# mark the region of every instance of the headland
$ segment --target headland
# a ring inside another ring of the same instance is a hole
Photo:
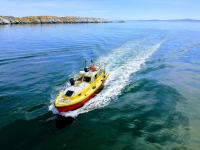
[[[106,23],[110,22],[104,19],[99,18],[85,17],[72,17],[74,16],[66,17],[48,16],[36,16],[20,17],[4,16],[0,16],[0,25],[13,24],[44,24],[61,23]]]

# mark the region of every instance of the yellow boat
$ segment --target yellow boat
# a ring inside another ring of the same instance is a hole
[[[85,61],[85,66],[84,70],[82,70],[74,77],[76,78],[71,78],[70,81],[71,86],[67,87],[65,90],[60,93],[54,102],[54,104],[59,113],[74,110],[81,107],[82,106],[98,93],[103,87],[105,82],[109,75],[105,70],[105,63],[102,65],[94,65],[94,64],[91,60],[91,64],[90,67],[86,67],[86,59]]]

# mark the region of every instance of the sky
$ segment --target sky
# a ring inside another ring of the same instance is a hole
[[[17,17],[32,16],[39,16],[43,15],[63,17],[66,16],[94,17],[112,20],[116,19],[131,20],[140,20],[159,19],[163,20],[170,19],[184,19],[188,18],[193,19],[200,19],[200,0],[149,0],[92,0],[0,0],[0,16],[13,16]]]

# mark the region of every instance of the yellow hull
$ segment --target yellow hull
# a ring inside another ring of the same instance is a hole
[[[103,86],[105,82],[109,75],[109,74],[104,72],[101,73],[102,70],[94,72],[92,76],[91,75],[91,79],[94,75],[96,78],[92,83],[92,81],[89,83],[82,82],[78,84],[74,83],[76,84],[70,88],[77,89],[81,89],[81,88],[83,89],[79,91],[73,94],[75,95],[71,96],[66,96],[65,91],[61,92],[56,99],[54,103],[55,106],[59,112],[63,112],[76,109],[77,108],[78,108],[91,99]],[[101,74],[97,77],[96,77],[100,71]]]

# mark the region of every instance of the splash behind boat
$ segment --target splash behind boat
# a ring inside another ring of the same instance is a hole
[[[86,60],[85,62],[85,66],[84,70],[82,70],[74,77],[76,78],[71,78],[70,81],[71,86],[67,87],[65,90],[60,93],[54,102],[54,104],[59,113],[74,110],[82,106],[98,93],[102,88],[103,87],[105,82],[109,75],[105,70],[105,63],[103,69],[103,65],[94,65],[92,61],[90,67],[86,67]]]

